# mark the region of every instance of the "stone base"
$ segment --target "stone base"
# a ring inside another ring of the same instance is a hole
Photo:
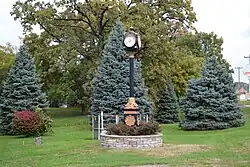
[[[42,137],[40,135],[39,137],[35,137],[34,140],[34,141],[36,145],[41,145],[42,143]]]
[[[163,141],[162,138],[162,134],[153,135],[137,136],[128,136],[110,135],[105,134],[107,133],[102,133],[101,136],[101,146],[105,148],[151,148],[158,147],[162,146]]]

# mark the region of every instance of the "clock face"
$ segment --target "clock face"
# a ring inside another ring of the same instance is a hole
[[[136,42],[136,38],[134,36],[130,35],[129,35],[125,37],[124,42],[125,46],[128,47],[133,47],[134,46]]]

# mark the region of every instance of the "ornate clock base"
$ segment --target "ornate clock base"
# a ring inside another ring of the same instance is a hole
[[[127,104],[125,105],[124,112],[124,121],[126,125],[131,126],[139,125],[139,108],[135,101],[135,98],[131,97],[130,97]]]

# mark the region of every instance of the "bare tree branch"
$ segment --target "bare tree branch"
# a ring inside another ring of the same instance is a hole
[[[103,8],[103,11],[99,14],[98,19],[99,20],[98,23],[98,32],[100,36],[104,36],[102,34],[105,24],[106,25],[108,21],[107,19],[104,25],[103,22],[105,12],[109,9],[108,8],[107,6],[104,10]]]
[[[81,21],[88,24],[88,22],[87,21],[83,19],[69,18],[54,18],[54,20],[59,21],[75,21],[76,22]]]
[[[96,35],[92,33],[93,32],[88,31],[83,27],[75,25],[63,24],[58,24],[50,23],[54,26],[61,27],[65,27],[78,28],[84,31],[85,32],[86,32],[94,36]]]
[[[106,27],[108,22],[109,22],[109,19],[108,19],[104,22],[102,30],[103,31],[105,27]]]
[[[83,12],[81,11],[79,6],[76,4],[74,7],[75,10],[80,14],[87,19],[86,23],[88,24],[91,29],[91,30],[93,33],[93,35],[94,33],[96,37],[99,38],[99,36],[96,32],[91,22],[89,17]]]
[[[45,31],[59,42],[62,42],[61,39],[60,39],[55,35],[48,30],[43,24],[38,21],[38,23]]]

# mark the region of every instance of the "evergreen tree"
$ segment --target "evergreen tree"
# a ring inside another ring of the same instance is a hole
[[[217,60],[215,56],[207,58],[203,69],[201,73],[201,78],[195,79],[190,81],[188,85],[187,94],[185,101],[185,104],[183,108],[185,116],[183,121],[181,121],[180,125],[183,129],[188,130],[204,130],[223,129],[242,126],[245,122],[243,114],[240,109],[237,103],[237,98],[235,90],[235,87],[231,73],[229,73],[226,67],[225,63],[220,64]]]
[[[174,123],[179,122],[179,110],[178,101],[175,90],[174,89],[173,82],[172,84],[171,80],[167,80],[167,83],[165,89],[162,93],[159,100],[158,106],[158,110],[156,118],[158,122],[163,123],[171,124]]]
[[[102,56],[98,73],[97,74],[93,81],[93,86],[91,102],[91,110],[92,114],[96,115],[102,111],[106,115],[104,118],[104,124],[107,125],[107,123],[115,123],[115,114],[123,114],[123,109],[125,105],[128,101],[129,95],[129,58],[125,56],[127,55],[123,48],[123,39],[124,29],[122,23],[118,21],[113,29],[110,34],[106,45],[102,53]],[[141,114],[148,114],[152,115],[152,105],[148,102],[147,97],[146,90],[144,87],[142,78],[141,74],[140,63],[137,61],[135,61],[135,93],[136,101],[140,107]]]
[[[152,104],[148,99],[147,89],[145,88],[145,84],[143,78],[142,79],[141,67],[141,63],[139,60],[135,60],[134,75],[134,82],[135,80],[134,86],[135,92],[136,102],[139,106],[141,115],[143,120],[147,114],[148,115],[150,120],[151,119],[153,118],[153,109]],[[129,67],[129,60],[127,57],[125,60]],[[129,90],[127,90],[127,99],[129,95]],[[129,78],[129,73],[127,77]],[[129,86],[129,83],[128,84]]]
[[[34,63],[32,58],[27,52],[25,46],[21,46],[18,52],[15,57],[15,61],[7,76],[6,81],[3,87],[2,93],[0,99],[0,133],[7,134],[12,134],[12,128],[11,124],[12,120],[12,114],[16,111],[26,110],[30,110],[34,111],[34,109],[38,106],[42,108],[47,107],[47,103],[45,94],[41,92],[41,87],[38,82],[36,75],[36,71]]]

